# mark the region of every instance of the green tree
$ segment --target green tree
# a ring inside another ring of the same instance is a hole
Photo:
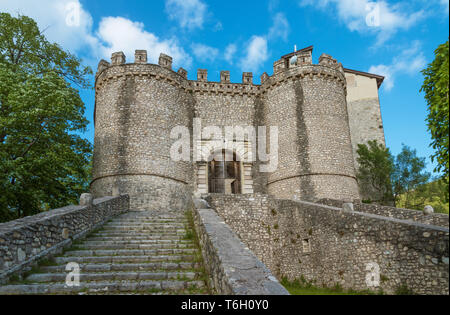
[[[84,117],[85,107],[74,85],[84,88],[90,87],[87,75],[93,72],[87,67],[82,67],[79,59],[46,40],[33,20],[25,16],[13,17],[6,13],[0,13],[0,210],[0,222],[38,213],[49,209],[63,206],[75,202],[80,193],[86,191],[90,175],[90,165],[92,146],[87,140],[81,138],[78,134],[85,131],[88,122]]]
[[[449,195],[448,184],[442,179],[436,179],[432,181],[421,186],[417,189],[411,192],[407,195],[406,193],[401,195],[397,196],[397,200],[396,205],[402,208],[409,208],[419,210],[423,210],[426,205],[431,205],[437,213],[449,213]]]
[[[403,145],[402,151],[397,156],[394,165],[394,170],[391,175],[391,181],[393,186],[394,194],[397,200],[400,195],[402,194],[405,200],[404,205],[405,208],[422,210],[425,205],[420,202],[420,199],[413,197],[415,196],[424,195],[427,191],[427,187],[425,184],[431,179],[431,174],[425,171],[426,164],[425,159],[417,157],[417,152],[407,146]]]
[[[425,78],[421,91],[425,92],[425,98],[428,104],[428,118],[427,116],[428,127],[432,137],[432,147],[437,151],[431,158],[438,163],[436,171],[444,173],[444,178],[449,178],[449,88],[449,41],[439,46],[435,52],[435,60],[425,69],[422,72]]]
[[[357,175],[362,196],[368,201],[375,202],[386,205],[392,205],[394,198],[391,183],[391,174],[393,173],[394,161],[393,157],[388,148],[386,148],[375,140],[376,141],[369,141],[368,144],[359,144],[357,152],[358,156],[357,160],[359,164],[359,168]]]

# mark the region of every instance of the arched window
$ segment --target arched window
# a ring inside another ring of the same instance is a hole
[[[221,150],[213,154],[208,164],[209,184],[209,193],[237,194],[241,194],[241,180],[240,163],[237,158],[236,154],[225,150]]]

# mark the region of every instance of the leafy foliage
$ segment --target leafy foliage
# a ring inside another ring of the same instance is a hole
[[[366,196],[372,196],[372,200],[365,200],[365,202],[371,203],[373,202],[384,205],[395,205],[398,207],[419,210],[423,210],[426,205],[431,205],[438,212],[448,214],[449,204],[448,179],[438,179],[430,182],[431,174],[425,171],[426,165],[425,158],[417,157],[417,152],[409,147],[404,145],[401,152],[395,157],[391,155],[390,150],[375,141],[371,141],[366,145],[359,145],[358,154],[359,154],[358,161],[360,165],[358,175],[361,193]]]
[[[402,208],[406,208],[419,210],[423,210],[426,205],[431,205],[434,209],[436,213],[440,213],[449,214],[449,196],[448,183],[442,179],[438,179],[425,184],[420,186],[415,190],[397,196],[396,206]]]
[[[428,128],[431,134],[433,140],[431,145],[437,151],[432,157],[433,161],[437,161],[438,165],[436,171],[444,173],[444,177],[449,177],[449,89],[449,41],[439,46],[435,53],[435,59],[427,68],[422,71],[425,77],[424,83],[421,89],[425,94],[425,98],[428,104],[428,111],[429,113],[427,118]]]
[[[86,88],[90,86],[86,76],[92,73],[91,69],[81,67],[80,62],[76,57],[64,51],[56,44],[49,43],[41,33],[33,19],[23,16],[13,17],[6,13],[0,13],[0,192],[0,221],[5,221],[29,215],[75,202],[80,193],[86,191],[90,173],[90,165],[92,146],[87,140],[81,138],[77,133],[85,131],[88,122],[84,117],[85,107],[76,89],[71,84]]]
[[[410,198],[411,194],[416,193],[424,189],[424,185],[431,179],[431,174],[424,171],[426,165],[425,158],[420,158],[416,156],[417,152],[407,146],[403,146],[401,153],[395,158],[394,170],[391,176],[394,193],[397,199],[399,195],[403,194],[405,197],[405,207],[409,209],[417,209],[418,207],[422,207],[420,210],[423,210],[424,205],[415,204],[415,202]]]
[[[374,201],[384,205],[391,205],[394,199],[391,181],[391,175],[394,170],[394,159],[388,148],[386,148],[375,140],[373,141],[369,141],[368,144],[359,144],[357,152],[358,156],[357,160],[359,164],[359,169],[357,175],[360,185],[361,193],[364,195],[369,195],[373,197]]]

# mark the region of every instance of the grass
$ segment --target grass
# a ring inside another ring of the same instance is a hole
[[[338,283],[333,287],[316,287],[313,283],[308,281],[302,276],[300,280],[288,281],[286,277],[282,279],[281,284],[288,290],[291,295],[381,295],[384,293],[381,291],[377,292],[373,292],[368,290],[364,291],[344,290]]]
[[[185,239],[193,241],[194,245],[197,250],[194,254],[194,258],[193,262],[198,263],[201,271],[195,280],[199,280],[204,281],[207,287],[203,290],[209,293],[210,287],[209,278],[206,271],[203,258],[201,251],[201,247],[199,239],[197,234],[195,231],[195,226],[193,214],[192,210],[187,210],[185,214],[187,222],[186,227],[186,232]]]

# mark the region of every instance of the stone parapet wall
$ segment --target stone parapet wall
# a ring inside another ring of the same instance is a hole
[[[33,216],[0,224],[0,283],[7,281],[8,277],[15,273],[20,273],[30,268],[40,260],[60,252],[65,248],[70,246],[74,240],[82,237],[97,227],[102,225],[108,220],[116,216],[129,210],[129,198],[126,194],[116,197],[106,197],[94,200],[93,206],[70,206],[53,210]]]
[[[425,224],[447,227],[449,227],[449,215],[438,213],[431,214],[427,215],[422,211],[406,209],[380,205],[372,204],[366,204],[359,201],[354,201],[354,210],[358,212],[368,213],[377,215],[399,219],[404,220],[408,220]],[[344,202],[340,200],[326,199],[321,199],[318,203],[336,207],[342,208]]]
[[[403,285],[417,294],[449,294],[449,232],[448,228],[414,222],[367,213],[344,211],[340,208],[314,203],[275,199],[266,195],[217,195],[211,194],[204,197],[237,235],[278,278],[285,277],[291,280],[304,278],[320,286],[334,286],[338,284],[346,289],[379,291],[381,288],[385,293],[392,294]],[[370,272],[370,266],[379,266],[379,286],[369,286],[365,280]]]
[[[121,192],[126,192],[130,197],[130,210],[135,211],[164,210],[178,210],[181,214],[180,210],[185,210],[190,204],[192,197],[192,191],[186,183],[170,178],[158,175],[144,174],[121,174],[116,176],[110,176],[98,179],[91,186],[91,191],[94,195],[99,196],[104,194],[109,195],[113,193],[114,188],[118,188]]]
[[[201,244],[202,252],[206,268],[212,280],[212,286],[218,294],[225,295],[289,295],[288,291],[283,287],[280,284],[270,271],[239,239],[233,232],[212,209],[201,209],[202,207],[194,207],[194,218],[196,230]]]

